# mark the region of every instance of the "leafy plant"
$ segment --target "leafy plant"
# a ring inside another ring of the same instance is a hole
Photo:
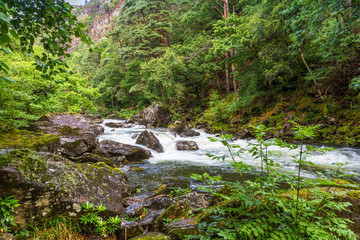
[[[101,236],[106,237],[115,233],[115,231],[119,229],[122,221],[122,219],[117,216],[113,217],[110,217],[106,220],[99,216],[99,213],[106,211],[106,207],[101,204],[97,206],[92,203],[86,202],[86,204],[82,203],[82,206],[83,210],[86,214],[81,216],[80,219],[80,223],[85,225],[89,225],[93,228],[89,231],[100,235]]]
[[[19,200],[14,199],[14,196],[9,196],[4,199],[0,198],[0,232],[6,232],[8,231],[10,226],[16,226],[15,219],[12,213],[14,212],[16,207],[20,206],[21,205],[17,203]]]
[[[300,169],[296,176],[289,173],[282,173],[277,171],[273,163],[266,166],[267,174],[261,174],[256,176],[255,180],[247,180],[243,182],[224,182],[219,176],[213,177],[208,174],[198,175],[193,175],[194,179],[203,180],[206,184],[203,189],[215,195],[222,200],[217,206],[206,210],[205,215],[198,227],[199,235],[188,235],[185,239],[290,239],[355,239],[356,235],[348,228],[349,219],[341,218],[336,215],[336,211],[346,211],[350,203],[335,201],[346,193],[342,190],[338,189],[330,191],[332,184],[326,189],[321,188],[322,184],[330,184],[331,180],[322,175],[322,180],[302,179]],[[293,150],[298,148],[298,152],[294,157],[299,169],[305,162],[306,155],[311,151],[325,152],[331,149],[308,146],[304,147],[303,142],[307,137],[315,136],[316,127],[306,127],[295,124],[297,138],[302,141],[301,145],[288,144],[278,140],[272,143],[282,147],[287,147]],[[254,144],[250,151],[259,153],[263,152],[263,159],[267,159],[263,144]],[[229,185],[229,192],[217,191],[211,186],[215,184]],[[233,157],[233,150],[226,137],[221,137],[219,141],[228,147],[229,153]],[[233,164],[234,168],[240,172],[248,169],[243,162],[241,165]],[[332,175],[340,177],[343,165],[339,164],[338,168]],[[256,132],[257,138],[264,139],[262,126]],[[288,183],[290,188],[279,187],[284,183]],[[222,155],[218,158],[212,155],[212,159],[223,159]]]

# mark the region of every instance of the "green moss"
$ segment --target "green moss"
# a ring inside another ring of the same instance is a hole
[[[26,148],[37,151],[51,148],[55,144],[60,143],[60,138],[56,135],[40,133],[36,132],[32,132],[24,130],[13,130],[0,135],[0,149],[19,149]]]
[[[58,129],[58,131],[62,134],[67,136],[78,135],[79,133],[79,129],[73,128],[72,128],[69,126],[64,126]]]
[[[142,235],[138,236],[135,237],[130,239],[131,240],[168,240],[172,239],[170,237],[163,234],[164,233],[153,232],[149,232],[151,233],[146,233]]]

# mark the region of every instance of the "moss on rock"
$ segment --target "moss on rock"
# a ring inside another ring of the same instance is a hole
[[[13,130],[8,132],[7,132],[0,135],[0,149],[20,149],[27,148],[36,151],[42,151],[57,152],[60,147],[60,139],[58,136],[51,134],[46,134],[37,132],[33,132],[25,130]]]

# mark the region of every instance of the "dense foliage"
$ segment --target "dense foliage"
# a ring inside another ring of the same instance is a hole
[[[86,79],[77,74],[70,74],[67,66],[62,63],[61,57],[66,56],[73,35],[81,38],[85,43],[89,43],[90,39],[82,29],[85,25],[77,22],[76,17],[71,14],[72,7],[64,1],[43,1],[0,1],[0,23],[1,27],[0,48],[0,131],[28,126],[31,120],[36,120],[42,115],[50,112],[69,111],[84,111],[94,109],[91,100],[97,93],[95,89],[88,88]]]
[[[163,101],[178,110],[184,107],[197,108],[209,107],[207,96],[218,94],[223,98],[234,93],[232,100],[228,100],[224,110],[227,115],[235,113],[259,99],[278,99],[279,95],[294,92],[311,97],[315,101],[330,102],[334,99],[346,105],[352,97],[356,96],[359,83],[359,22],[360,12],[358,0],[346,1],[289,1],[285,0],[271,1],[260,0],[256,1],[210,0],[182,1],[130,1],[124,0],[120,16],[115,20],[113,30],[108,32],[107,37],[97,43],[99,51],[91,54],[83,54],[86,47],[79,47],[72,60],[78,71],[89,76],[91,82],[101,84],[100,92],[107,96],[97,100],[111,111],[136,106],[140,107],[155,101]],[[212,121],[205,116],[205,120]]]
[[[301,178],[300,173],[304,164],[313,164],[305,160],[308,152],[324,152],[332,150],[324,147],[319,148],[311,146],[288,144],[280,140],[265,140],[268,129],[261,125],[256,128],[257,143],[253,144],[250,152],[261,160],[261,170],[256,170],[236,159],[237,154],[243,153],[244,149],[237,145],[230,143],[231,135],[223,136],[219,139],[211,137],[210,141],[219,141],[228,148],[230,155],[218,156],[208,155],[214,159],[221,160],[228,158],[233,160],[234,171],[239,173],[239,181],[234,183],[223,181],[220,176],[212,177],[206,173],[202,175],[193,174],[193,178],[207,183],[200,188],[215,195],[212,200],[218,202],[217,206],[204,210],[203,215],[199,216],[198,234],[188,235],[186,239],[199,239],[203,240],[214,239],[354,239],[358,236],[347,226],[351,221],[336,214],[341,211],[346,211],[351,204],[347,202],[338,201],[346,196],[347,192],[329,178],[346,177],[342,170],[344,164],[339,164],[336,170],[321,177],[315,180]],[[276,162],[277,154],[273,151],[269,151],[267,147],[275,145],[292,150],[296,149],[293,157],[298,169],[297,174],[284,172]],[[295,129],[296,138],[302,141],[315,135],[316,127],[306,127],[295,124]],[[245,180],[243,174],[253,172],[258,176],[254,180]],[[222,189],[216,191],[215,186],[224,185]]]

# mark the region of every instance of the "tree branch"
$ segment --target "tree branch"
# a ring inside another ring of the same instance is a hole
[[[224,18],[224,15],[222,11],[216,7],[214,6],[212,6],[212,8],[219,12]]]

